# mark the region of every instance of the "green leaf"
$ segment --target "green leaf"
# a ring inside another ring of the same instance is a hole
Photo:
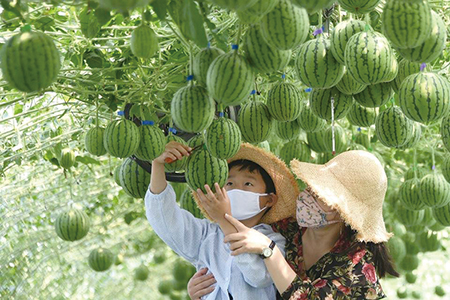
[[[87,7],[86,8],[82,10],[79,16],[81,30],[83,34],[86,38],[92,38],[96,37],[99,32],[101,28],[97,18],[94,12],[94,11]]]
[[[208,42],[205,29],[203,23],[203,19],[199,12],[197,5],[195,4],[193,0],[185,0],[181,15],[180,25],[180,29],[183,34],[184,35],[195,43],[201,48],[206,47]]]
[[[98,21],[100,26],[102,26],[106,25],[110,21],[112,17],[110,11],[100,7],[100,8],[95,9],[95,11],[94,13]]]
[[[101,163],[97,160],[91,157],[87,156],[77,156],[75,160],[86,165],[94,164],[99,165],[101,165]]]
[[[34,21],[34,25],[36,29],[44,31],[50,31],[52,30],[54,25],[55,25],[55,22],[53,18],[46,16],[44,16]]]
[[[160,20],[164,21],[166,17],[167,9],[167,0],[154,0],[151,5],[152,5],[153,9],[157,15]]]

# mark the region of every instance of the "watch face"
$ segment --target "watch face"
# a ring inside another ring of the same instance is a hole
[[[272,253],[272,249],[268,248],[265,248],[263,251],[263,255],[266,257],[270,257]]]

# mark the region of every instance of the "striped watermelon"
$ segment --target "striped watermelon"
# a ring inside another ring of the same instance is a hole
[[[411,138],[402,146],[398,148],[403,150],[405,149],[409,149],[413,148],[418,144],[420,140],[422,135],[422,131],[420,123],[414,122],[411,134]]]
[[[420,188],[420,179],[411,179],[406,181],[400,186],[399,191],[400,199],[402,203],[407,209],[414,210],[421,210],[425,208],[425,203],[422,201],[419,190]]]
[[[397,263],[401,262],[406,255],[406,249],[404,241],[399,237],[395,236],[394,236],[389,239],[387,243],[389,250],[389,252],[395,262]]]
[[[406,144],[411,137],[412,132],[413,122],[406,117],[398,107],[392,107],[387,109],[378,115],[375,123],[376,127],[376,134],[380,142],[384,145],[388,147],[400,147]]]
[[[106,150],[104,146],[103,138],[105,129],[101,127],[95,127],[90,129],[89,129],[85,136],[85,147],[88,152],[93,155],[100,156],[106,154]]]
[[[331,34],[330,40],[331,42],[331,46],[330,48],[333,55],[338,62],[345,65],[345,52],[346,46],[350,38],[357,33],[365,31],[366,23],[362,21],[356,20],[350,19],[352,20],[343,21],[336,25],[336,26]]]
[[[450,150],[450,116],[447,116],[442,119],[440,130],[442,140],[444,145],[447,149],[449,152]]]
[[[349,148],[346,150],[360,150],[367,151],[367,148],[362,145],[357,143],[352,143],[354,144],[351,144]]]
[[[104,135],[104,146],[107,152],[112,156],[120,158],[124,158],[132,155],[136,150],[139,146],[140,140],[140,136],[139,129],[136,124],[131,121],[123,119],[113,121],[107,125]]]
[[[240,11],[238,10],[243,10],[255,4],[258,0],[251,0],[247,1],[237,0],[208,0],[211,2],[218,6],[219,6],[226,9],[235,10]]]
[[[126,193],[132,197],[137,198],[144,198],[147,191],[150,180],[150,174],[138,165],[134,160],[130,158],[126,158],[123,162],[120,168],[119,175],[120,185]]]
[[[367,86],[368,85],[361,84],[354,80],[352,76],[347,72],[345,72],[342,78],[336,86],[337,89],[342,93],[346,95],[354,95],[362,92]]]
[[[364,148],[368,149],[370,146],[370,140],[369,135],[364,133],[361,131],[354,135],[354,142],[358,144],[363,146]]]
[[[171,115],[175,125],[183,131],[193,133],[202,131],[209,127],[213,120],[215,113],[215,106],[214,101],[208,94],[204,87],[193,85],[189,85],[180,89],[175,93],[171,102]]]
[[[398,69],[398,73],[394,81],[390,82],[392,87],[395,92],[398,92],[400,86],[404,79],[410,75],[421,72],[420,71],[421,65],[421,63],[419,63],[411,62],[405,59],[402,59],[399,64]]]
[[[432,232],[427,231],[418,235],[418,242],[422,252],[433,252],[439,250],[442,246],[437,234]]]
[[[324,139],[325,131],[326,130],[322,130],[320,131],[312,132],[308,132],[307,135],[307,142],[309,146],[314,152],[319,153],[323,153],[328,151],[325,145]]]
[[[339,5],[346,10],[351,13],[361,14],[365,14],[370,12],[374,10],[380,1],[381,0],[338,0]]]
[[[412,255],[417,255],[420,251],[419,245],[417,244],[417,240],[413,241],[412,241],[405,239],[405,243],[406,253]],[[410,226],[408,227],[408,231],[416,233],[416,232],[420,232],[422,231],[417,229],[422,229],[423,232],[424,228],[424,227],[420,225],[413,225],[415,226]]]
[[[282,147],[280,151],[279,156],[286,164],[286,165],[290,165],[290,162],[294,159],[305,162],[309,162],[311,157],[311,151],[307,144],[302,141],[298,139],[295,139],[288,142]]]
[[[205,143],[204,140],[204,138],[202,134],[199,134],[195,135],[188,140],[187,143],[189,147],[193,148]]]
[[[275,48],[268,45],[264,40],[261,33],[259,26],[253,26],[248,29],[245,37],[245,41],[244,45],[245,55],[250,64],[260,72],[265,73],[272,73],[285,68],[289,62],[292,54],[292,50],[279,50]]]
[[[274,9],[263,17],[260,24],[263,38],[270,46],[280,50],[288,50],[296,48],[306,40],[309,32],[309,19],[307,11],[305,9],[294,6],[290,0],[279,0],[278,4],[276,5]]]
[[[420,179],[420,187],[419,189],[421,198],[424,204],[430,207],[435,208],[444,206],[450,203],[450,185],[441,174],[429,174]]]
[[[449,182],[450,184],[450,156],[448,155],[446,155],[444,160],[443,161],[441,169],[442,169],[442,173],[447,182]]]
[[[428,4],[428,1],[393,0],[388,0],[382,14],[382,30],[394,47],[402,49],[405,48],[413,48],[421,46],[430,35],[432,28],[432,19],[431,10]]]
[[[60,166],[65,169],[70,169],[75,163],[75,154],[71,149],[67,148],[62,150],[61,151],[61,156],[59,162]]]
[[[50,86],[56,79],[61,67],[60,60],[60,54],[53,41],[49,36],[41,32],[21,32],[8,39],[2,48],[0,55],[1,68],[4,79],[12,86],[17,89],[24,92],[37,92]]]
[[[108,249],[99,247],[101,248],[99,248],[92,250],[88,258],[88,261],[89,265],[94,271],[101,272],[108,270],[111,266],[114,260],[114,256],[112,252]]]
[[[434,232],[438,232],[443,230],[447,227],[445,226],[444,226],[439,223],[434,219],[434,215],[433,215],[432,216],[432,217],[435,222],[435,223],[429,226],[428,225],[428,229]],[[433,211],[433,209],[431,209],[432,213],[433,214],[434,214]]]
[[[258,24],[265,15],[274,9],[277,4],[279,0],[258,0],[255,4],[245,9],[237,11],[237,14],[239,18],[240,22],[247,24]]]
[[[306,0],[290,0],[293,4],[298,6],[307,10],[309,14],[312,14],[320,10],[325,9],[331,7],[334,2],[334,0],[318,0],[314,1]]]
[[[335,156],[330,152],[324,152],[326,153],[321,153],[317,156],[316,163],[317,164],[324,164],[331,160]]]
[[[429,227],[436,223],[435,219],[433,217],[433,209],[429,207],[426,207],[424,210],[424,217],[421,223],[421,225]]]
[[[368,85],[362,92],[355,95],[354,96],[355,101],[361,105],[367,107],[378,107],[382,106],[388,102],[392,98],[394,94],[391,87],[390,83],[378,83],[380,84]]]
[[[356,103],[355,102],[347,115],[347,118],[351,124],[360,127],[369,127],[375,123],[376,116],[375,111],[373,108],[367,108],[360,105]]]
[[[142,125],[139,127],[140,137],[140,142],[138,147],[134,155],[141,160],[148,161],[152,161],[163,153],[165,149],[166,139],[162,130],[156,125]]]
[[[266,140],[270,135],[273,122],[267,105],[262,102],[253,101],[243,105],[239,111],[238,120],[238,124],[242,134],[243,140],[250,143],[259,143]]]
[[[400,205],[396,211],[396,214],[400,222],[406,226],[420,225],[423,219],[424,215],[424,210],[410,210]]]
[[[186,157],[184,157],[180,160],[177,160],[171,163],[165,163],[165,168],[166,172],[172,172],[183,171],[185,166],[186,161]],[[169,134],[166,138],[166,144],[172,141],[174,141],[180,143],[184,145],[188,144],[181,138],[172,134]]]
[[[276,135],[280,138],[284,140],[291,140],[299,137],[301,130],[298,120],[293,120],[295,121],[285,122],[275,122],[275,129]]]
[[[386,81],[386,80],[391,74],[393,52],[387,39],[381,34],[374,31],[358,32],[350,38],[345,49],[345,63],[347,70],[354,79],[361,84],[374,84]]]
[[[220,55],[212,62],[208,70],[206,82],[207,88],[210,96],[220,104],[227,106],[237,105],[241,103],[249,97],[250,93],[253,89],[254,83],[254,74],[251,67],[244,57],[238,54],[237,50]]]
[[[204,185],[208,184],[215,193],[214,183],[218,183],[220,187],[224,186],[228,177],[228,165],[226,160],[216,158],[210,154],[208,150],[204,149],[200,149],[193,152],[188,158],[186,166],[185,178],[188,185],[195,191],[200,188],[205,194],[206,192]]]
[[[147,59],[153,56],[159,49],[158,38],[156,34],[150,26],[143,24],[134,29],[132,33],[131,38],[130,45],[132,53],[137,57]]]
[[[417,269],[419,265],[420,262],[418,257],[416,256],[418,255],[407,254],[403,260],[401,262],[399,266],[402,270],[407,271],[411,271],[411,272]]]
[[[434,208],[433,211],[433,216],[437,222],[437,224],[447,227],[450,226],[450,204],[448,204],[446,205],[438,208]]]
[[[194,198],[190,189],[186,189],[183,193],[180,199],[180,207],[188,211],[195,217],[201,219],[205,218],[204,217],[196,203]]]
[[[58,236],[62,239],[66,241],[76,241],[81,239],[86,236],[89,231],[90,227],[90,220],[88,216],[82,210],[74,209],[70,210],[60,214],[55,221],[55,230]]]
[[[284,122],[288,121],[292,121],[298,118],[303,104],[300,93],[297,87],[293,84],[283,81],[275,85],[269,90],[267,98],[267,106],[271,115],[273,119]]]
[[[412,62],[423,63],[428,63],[433,61],[441,55],[445,47],[445,43],[447,39],[446,27],[442,19],[436,12],[432,11],[432,29],[431,33],[424,42],[420,45],[414,48],[397,49],[398,53],[403,57],[408,60]]]
[[[391,61],[389,64],[388,74],[387,74],[383,80],[383,82],[391,82],[397,77],[398,73],[398,62],[394,54],[391,57]]]
[[[448,113],[450,108],[450,85],[446,78],[438,74],[429,72],[421,72],[409,76],[403,80],[398,92],[398,96],[399,104],[404,114],[408,117],[413,120],[427,125],[440,119]]]
[[[239,127],[233,120],[221,117],[216,119],[207,130],[205,135],[206,145],[207,148],[210,153],[217,158],[223,159],[227,159],[232,157],[239,151],[241,143],[241,133]]]
[[[330,89],[313,89],[310,95],[310,102],[309,100],[310,107],[313,113],[324,120],[331,121],[332,116],[331,113],[331,97],[334,97],[334,117],[336,121],[345,117],[351,108],[353,104],[353,98],[340,92],[336,87],[334,87]]]
[[[114,171],[113,177],[115,182],[116,182],[116,184],[120,186],[121,185],[120,180],[120,171],[121,165],[120,165],[116,167]]]
[[[295,66],[296,66],[296,70],[300,80],[306,85],[313,88],[330,88],[336,85],[341,79],[344,73],[344,65],[340,64],[334,57],[330,49],[330,40],[321,35],[314,39],[310,40],[300,46]]]
[[[297,120],[301,128],[302,129],[307,132],[316,132],[325,129],[326,125],[326,121],[320,118],[314,113],[312,111],[309,106],[303,108],[298,119]]]
[[[347,150],[349,139],[348,141],[347,135],[345,129],[338,125],[334,125],[335,146],[335,150],[337,154],[343,152]],[[332,152],[333,151],[332,144],[332,127],[330,126],[329,128],[325,130],[323,137],[324,144],[325,148],[328,152]]]
[[[141,281],[143,281],[147,280],[148,276],[150,272],[148,268],[143,264],[139,265],[134,271],[134,279]]]
[[[411,179],[415,178],[415,172],[414,167],[412,167],[405,173],[405,177],[404,179],[405,181]],[[417,170],[417,178],[420,179],[426,175],[426,172],[424,168],[420,167],[418,167]]]
[[[225,53],[221,49],[213,47],[203,48],[194,58],[193,65],[193,74],[196,81],[201,85],[206,86],[207,74],[210,65],[216,58]]]

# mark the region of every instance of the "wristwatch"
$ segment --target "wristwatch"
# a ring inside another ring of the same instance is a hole
[[[263,248],[262,253],[261,252],[260,256],[262,259],[266,259],[272,256],[274,247],[275,247],[275,242],[272,240],[268,248]]]

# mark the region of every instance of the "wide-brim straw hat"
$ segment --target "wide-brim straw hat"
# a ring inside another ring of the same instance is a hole
[[[277,203],[268,210],[261,219],[260,223],[270,224],[286,218],[295,216],[296,208],[296,200],[299,195],[299,190],[297,182],[294,176],[285,163],[272,153],[260,148],[244,142],[235,156],[228,160],[228,163],[238,160],[249,160],[259,165],[266,171],[273,181],[278,199]],[[198,206],[205,217],[212,220],[203,208],[201,203],[194,193],[194,198]]]
[[[382,213],[382,208],[387,188],[387,176],[379,160],[372,154],[366,151],[358,150],[354,150],[341,153],[326,163],[322,165],[301,162],[295,159],[291,161],[290,166],[295,175],[306,183],[311,191],[321,200],[332,208],[337,210],[344,222],[357,232],[356,238],[360,241],[378,243],[387,241],[392,235],[386,231],[385,225]]]

